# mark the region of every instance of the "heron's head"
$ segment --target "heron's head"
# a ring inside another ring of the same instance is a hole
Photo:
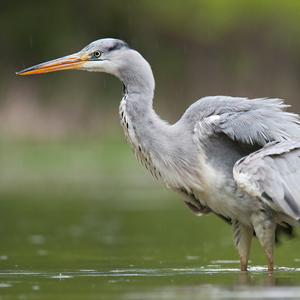
[[[45,73],[63,70],[76,69],[99,72],[103,72],[115,75],[119,78],[126,84],[130,84],[134,82],[141,84],[147,83],[147,85],[154,87],[154,80],[152,74],[151,68],[147,62],[139,53],[128,46],[124,41],[110,38],[106,38],[104,39],[96,40],[77,53],[36,65],[16,73],[19,75],[27,75]]]

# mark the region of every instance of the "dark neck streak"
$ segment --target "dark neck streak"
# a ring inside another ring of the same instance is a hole
[[[119,77],[122,82],[124,87],[123,91],[124,95],[120,105],[120,115],[126,138],[130,144],[136,156],[149,170],[156,177],[162,175],[171,187],[184,187],[187,191],[189,188],[189,183],[196,179],[195,186],[197,186],[199,177],[198,174],[199,164],[197,154],[194,147],[192,136],[194,130],[185,130],[179,122],[171,126],[160,118],[155,112],[152,105],[154,94],[155,84],[152,72],[148,63],[137,52],[133,51],[128,53],[129,58],[128,65],[129,67],[119,70]],[[196,155],[189,155],[194,152]]]
[[[171,126],[161,119],[155,112],[152,105],[154,94],[155,84],[152,72],[149,64],[135,51],[129,53],[132,57],[128,68],[120,69],[119,73],[119,77],[123,83],[124,88],[123,90],[124,96],[120,105],[120,115],[126,138],[138,159],[156,176],[160,176],[160,172],[165,179],[169,177],[166,173],[174,174],[173,170],[176,166],[177,162],[181,163],[182,158],[178,156],[185,153],[181,146],[175,145],[175,140],[183,140],[187,138],[186,135],[182,136],[182,132],[176,130],[177,126]]]
[[[163,177],[171,188],[185,187],[188,191],[190,183],[197,187],[201,181],[199,173],[200,167],[197,152],[193,143],[193,131],[184,131],[181,125],[177,123],[171,126],[160,118],[155,112],[152,106],[153,91],[142,90],[136,93],[136,87],[133,88],[134,92],[130,92],[130,86],[127,86],[120,108],[121,121],[125,134],[127,140],[130,144],[137,158],[150,172],[155,178]]]
[[[124,85],[124,96],[120,108],[120,114],[122,126],[123,126],[126,138],[131,145],[133,150],[137,157],[150,171],[155,177],[161,176],[157,165],[157,161],[164,161],[162,154],[167,150],[166,148],[168,144],[167,140],[171,138],[170,127],[167,123],[160,119],[153,109],[152,106],[153,91],[149,93],[149,90],[143,89],[139,92],[130,92],[130,90],[136,91],[136,89]]]
[[[123,86],[123,96],[125,96],[129,93],[128,92],[127,88],[124,82],[122,82]]]
[[[150,140],[155,141],[159,137],[161,137],[161,135],[156,134],[156,129],[158,134],[160,131],[167,130],[168,125],[163,121],[159,117],[155,112],[152,106],[152,102],[153,94],[146,90],[142,90],[141,92],[130,92],[130,87],[127,89],[126,87],[124,96],[126,97],[126,111],[134,129],[136,134],[140,139],[146,141],[142,138],[146,137]]]

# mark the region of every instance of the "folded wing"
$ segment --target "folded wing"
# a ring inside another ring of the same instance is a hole
[[[252,196],[258,198],[275,210],[284,213],[293,218],[298,220],[300,217],[300,137],[295,139],[268,143],[261,149],[237,161],[233,170],[234,178],[240,188]]]

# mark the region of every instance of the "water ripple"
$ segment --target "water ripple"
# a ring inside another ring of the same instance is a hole
[[[209,266],[196,268],[127,268],[121,269],[79,270],[57,271],[53,270],[49,271],[27,270],[9,270],[0,272],[0,278],[9,277],[18,277],[22,276],[39,277],[43,277],[63,279],[67,278],[96,276],[103,277],[101,276],[112,277],[131,277],[142,276],[140,277],[149,276],[147,277],[161,276],[193,275],[218,274],[236,273],[239,274],[240,272],[239,268],[228,268],[220,267],[220,265],[207,265]],[[264,266],[253,266],[249,268],[249,273],[267,273],[268,269]],[[275,270],[275,273],[286,272],[299,272],[300,268],[294,268],[280,267]]]

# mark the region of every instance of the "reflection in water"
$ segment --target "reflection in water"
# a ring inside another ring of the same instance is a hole
[[[208,265],[208,267],[192,268],[131,268],[123,269],[101,270],[92,269],[86,270],[85,269],[79,270],[66,270],[63,272],[58,273],[55,271],[49,271],[11,270],[0,272],[0,278],[10,277],[11,278],[21,275],[33,277],[60,278],[91,277],[138,277],[136,276],[145,277],[153,277],[158,276],[163,277],[174,276],[189,275],[226,274],[231,273],[236,274],[236,278],[252,278],[256,275],[262,275],[262,278],[275,277],[294,275],[298,276],[297,272],[300,272],[300,268],[288,268],[282,267],[278,268],[273,272],[268,272],[268,268],[259,266],[251,267],[248,272],[242,272],[237,268],[232,268],[212,267],[212,265]]]
[[[286,277],[294,277],[300,273],[300,269],[282,268],[275,271],[273,276],[269,276],[267,268],[258,266],[250,268],[249,272],[240,272],[238,268],[221,268],[217,267],[213,268],[211,267],[189,268],[132,268],[122,269],[94,270],[90,269],[74,270],[70,270],[62,272],[28,271],[8,271],[0,273],[0,293],[6,288],[14,288],[17,290],[19,285],[23,283],[30,282],[32,291],[43,291],[46,280],[48,285],[54,286],[57,279],[60,285],[60,290],[64,286],[80,286],[88,279],[90,286],[94,287],[93,294],[98,295],[97,299],[102,299],[100,295],[106,295],[107,299],[115,299],[110,297],[108,291],[114,291],[112,295],[120,297],[122,299],[178,299],[182,300],[187,299],[299,299],[300,291],[300,287],[296,286],[281,286],[276,282],[275,278]],[[207,283],[202,283],[203,276],[226,276],[228,273],[233,274],[232,280],[232,284],[226,285]],[[149,286],[147,284],[151,278],[159,278],[159,281],[151,281],[156,284]],[[198,282],[193,281],[190,285],[186,279],[197,278]],[[116,289],[117,285],[121,285],[122,289]],[[97,283],[99,289],[95,288]],[[258,275],[259,279],[254,279]]]
[[[179,299],[183,300],[188,299],[190,300],[195,299],[299,299],[300,291],[299,287],[275,287],[270,288],[260,287],[236,287],[214,286],[209,286],[197,286],[175,287],[165,287],[161,289],[156,289],[146,292],[140,292],[125,294],[123,299],[141,299],[145,300],[160,299]]]

